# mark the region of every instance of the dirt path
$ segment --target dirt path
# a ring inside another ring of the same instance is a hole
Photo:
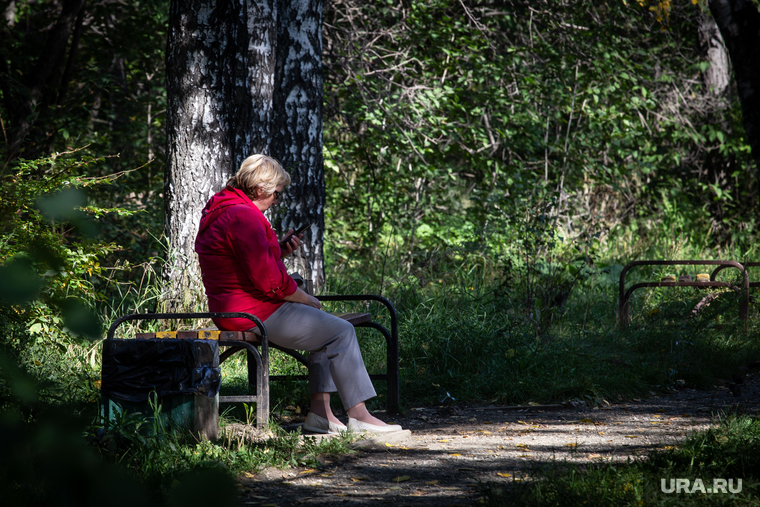
[[[439,506],[470,505],[478,496],[478,483],[509,483],[515,480],[528,480],[534,466],[556,461],[582,463],[605,461],[621,461],[656,448],[674,445],[691,432],[705,429],[716,422],[716,415],[722,411],[755,412],[760,398],[760,376],[746,379],[738,398],[725,386],[712,391],[679,390],[669,395],[593,408],[570,406],[548,410],[543,409],[517,410],[494,407],[416,407],[392,421],[412,431],[410,436],[399,443],[360,443],[355,454],[323,460],[321,469],[270,470],[241,477],[241,505],[279,506],[300,505],[322,506],[391,504],[395,506]]]

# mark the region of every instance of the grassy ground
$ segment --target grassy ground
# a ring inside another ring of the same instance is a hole
[[[717,428],[688,437],[679,447],[657,451],[644,458],[620,465],[604,464],[585,468],[559,463],[552,467],[534,470],[532,483],[518,484],[511,488],[497,488],[484,487],[482,504],[490,506],[503,505],[601,506],[760,505],[760,467],[756,458],[760,444],[760,421],[745,417],[726,417]]]
[[[691,312],[705,293],[690,289],[661,288],[638,291],[632,302],[632,324],[624,330],[617,324],[617,275],[621,266],[550,262],[519,265],[472,259],[473,254],[460,252],[430,270],[385,277],[381,290],[365,280],[338,279],[332,286],[335,293],[383,293],[398,310],[401,345],[402,407],[447,402],[517,404],[582,400],[595,405],[673,386],[708,387],[760,357],[757,310],[753,302],[748,323],[738,320],[739,296],[729,289],[696,315]],[[261,442],[228,441],[200,442],[176,432],[144,433],[146,421],[124,419],[118,427],[103,432],[95,418],[99,348],[97,344],[58,344],[53,347],[27,341],[21,332],[4,336],[8,356],[45,383],[38,389],[46,406],[68,407],[95,422],[88,433],[91,444],[106,462],[124,464],[161,499],[172,495],[174,481],[194,471],[212,469],[229,475],[270,466],[284,467],[311,463],[317,454],[348,452],[346,442],[300,444],[292,437],[280,434]],[[717,432],[678,449],[626,467],[608,466],[599,468],[546,471],[545,479],[528,488],[505,492],[527,504],[550,504],[576,498],[575,506],[598,496],[612,504],[636,503],[645,498],[648,485],[661,471],[682,478],[734,473],[733,462],[744,459],[743,443],[758,433],[754,420],[731,420]],[[291,381],[272,386],[272,417],[281,422],[305,413],[309,392],[304,381]],[[383,342],[373,330],[360,330],[359,338],[369,372],[384,372],[386,359]],[[245,391],[247,383],[243,354],[224,363],[223,394]],[[26,431],[22,423],[40,410],[16,399],[14,412],[23,415],[5,428],[9,433]],[[277,351],[272,354],[273,373],[302,374],[305,369]],[[241,405],[227,409],[222,422],[248,420],[246,409]],[[668,275],[663,270],[640,269],[629,283]],[[721,469],[682,468],[693,460],[725,467]],[[372,409],[384,406],[384,384],[378,381],[379,398],[372,402]],[[337,302],[328,308],[333,311],[367,310]],[[486,500],[500,503],[502,493],[486,490]],[[652,496],[659,502],[673,502],[684,495]],[[752,475],[743,474],[747,492]],[[3,389],[16,384],[7,377]]]

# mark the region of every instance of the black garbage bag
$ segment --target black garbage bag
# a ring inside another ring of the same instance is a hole
[[[155,391],[159,398],[183,394],[193,394],[206,396],[212,398],[218,393],[221,383],[221,370],[219,366],[219,353],[218,342],[211,340],[116,339],[103,341],[103,349],[101,383],[101,393],[111,399],[134,402],[147,402],[151,392]]]

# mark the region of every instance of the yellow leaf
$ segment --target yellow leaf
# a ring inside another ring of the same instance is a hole
[[[461,454],[457,453],[452,453],[448,455],[456,457],[462,456]]]
[[[634,438],[638,438],[638,436],[636,435],[627,435],[624,437],[629,438],[633,439]]]
[[[367,480],[367,478],[363,477],[355,477],[357,478],[352,478],[350,479],[354,482],[357,482]]]
[[[433,481],[428,481],[424,483],[427,485],[433,485],[438,484],[439,481],[437,480],[431,480]]]
[[[314,469],[309,469],[299,472],[303,475],[310,474],[316,472],[316,470]]]
[[[387,442],[385,443],[386,447],[395,447],[395,444],[387,443]]]
[[[524,425],[528,425],[528,423],[520,420],[518,420],[517,423],[520,424]]]
[[[399,476],[394,479],[393,480],[393,481],[398,483],[400,482],[404,482],[410,480],[410,476]]]
[[[495,475],[502,477],[512,477],[512,474],[506,473],[502,473],[500,472]]]
[[[582,421],[580,422],[585,423],[593,424],[594,422],[595,421],[589,418],[584,418],[580,420]]]
[[[449,439],[442,439],[437,442],[445,443],[450,441],[449,440]]]

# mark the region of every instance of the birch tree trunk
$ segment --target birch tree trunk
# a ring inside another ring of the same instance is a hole
[[[167,57],[167,157],[165,194],[166,228],[169,250],[165,277],[168,289],[164,297],[168,309],[190,308],[194,302],[204,301],[194,243],[202,208],[210,197],[219,191],[248,155],[263,153],[279,159],[294,178],[282,205],[275,213],[273,223],[278,232],[307,221],[313,224],[305,236],[299,267],[304,278],[312,278],[318,287],[324,279],[322,252],[325,195],[321,151],[322,147],[321,2],[274,0],[174,0],[171,5]]]
[[[750,0],[708,0],[709,8],[719,28],[731,59],[742,109],[744,129],[756,164],[756,170],[760,172],[760,13],[757,6]]]
[[[701,12],[699,18],[699,38],[701,53],[710,66],[702,73],[707,95],[718,99],[716,106],[722,109],[728,106],[724,96],[730,82],[730,62],[728,53],[717,25],[714,18],[708,12]]]
[[[289,268],[300,273],[304,278],[313,280],[315,290],[319,290],[324,282],[323,241],[325,193],[325,183],[322,152],[322,141],[323,83],[321,57],[322,51],[322,22],[323,6],[321,1],[301,0],[283,1],[278,30],[278,43],[275,100],[275,116],[279,119],[272,146],[274,156],[280,160],[291,175],[293,182],[284,195],[283,203],[275,211],[275,226],[280,233],[306,224],[310,224],[303,237],[304,244],[292,257]]]

